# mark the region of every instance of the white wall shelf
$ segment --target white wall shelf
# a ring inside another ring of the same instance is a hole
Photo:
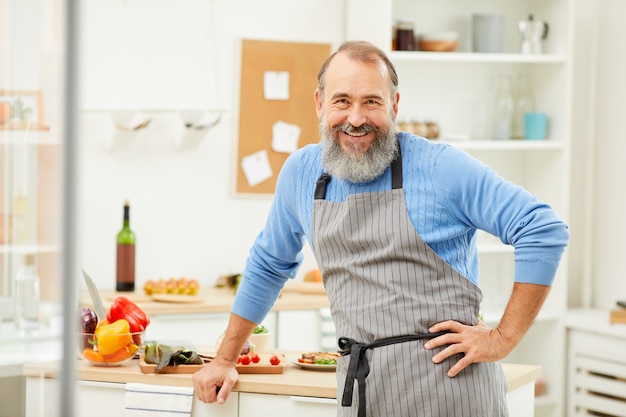
[[[16,244],[18,245],[10,244],[0,244],[0,254],[13,254],[20,255],[34,253],[38,253],[42,254],[47,253],[52,254],[61,252],[61,247],[54,245],[26,245]]]
[[[475,63],[498,64],[563,64],[567,62],[567,57],[563,55],[546,54],[540,55],[517,54],[511,53],[482,53],[460,52],[432,52],[410,51],[393,51],[389,53],[390,59],[394,62],[437,62],[460,63]]]
[[[497,141],[499,140],[456,140],[456,141],[443,139],[440,141],[442,141],[461,149],[470,150],[487,150],[510,151],[554,151],[563,150],[566,146],[562,141],[552,140],[535,141],[519,140]]]

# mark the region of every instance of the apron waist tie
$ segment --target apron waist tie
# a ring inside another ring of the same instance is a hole
[[[365,379],[369,373],[370,369],[365,353],[369,349],[399,343],[417,340],[434,338],[450,332],[445,331],[434,333],[422,333],[411,335],[406,335],[393,337],[377,340],[368,344],[356,342],[353,338],[341,337],[338,340],[341,356],[349,355],[351,356],[346,376],[341,406],[351,406],[353,396],[354,380],[357,379],[359,391],[358,395],[359,401],[358,417],[365,417],[366,413],[365,396],[366,398],[365,383]]]

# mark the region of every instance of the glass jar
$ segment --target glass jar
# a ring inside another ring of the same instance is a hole
[[[497,82],[492,115],[492,138],[498,140],[507,140],[511,138],[511,131],[514,108],[514,102],[511,89],[511,81],[509,75],[499,75]]]
[[[528,76],[526,73],[521,73],[516,76],[516,81],[514,85],[514,112],[512,124],[512,138],[519,139],[525,139],[524,118],[525,113],[535,111],[534,100],[534,96],[530,87]]]
[[[415,48],[414,21],[412,20],[399,20],[396,25],[396,40],[395,45],[397,50],[413,51]]]

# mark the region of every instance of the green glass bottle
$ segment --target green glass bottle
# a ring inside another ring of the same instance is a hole
[[[124,208],[123,227],[117,235],[116,276],[116,291],[135,291],[135,247],[136,237],[134,233],[130,228],[129,212],[130,210],[128,201],[125,201]]]

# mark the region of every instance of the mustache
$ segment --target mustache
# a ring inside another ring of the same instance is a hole
[[[349,134],[366,134],[372,132],[379,132],[378,128],[370,124],[364,124],[357,127],[347,122],[342,124],[334,126],[330,131],[334,133],[341,132]]]

